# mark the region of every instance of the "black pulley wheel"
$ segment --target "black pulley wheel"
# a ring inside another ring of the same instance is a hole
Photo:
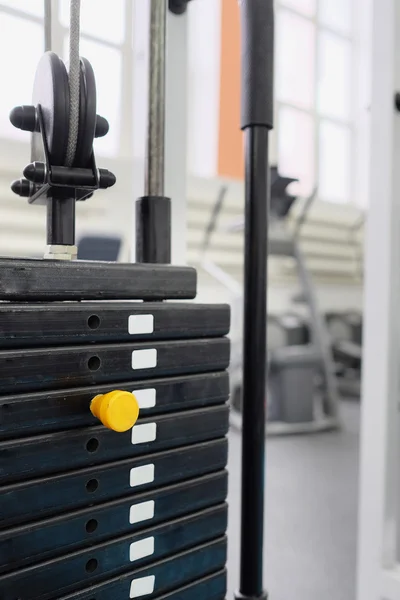
[[[74,162],[74,166],[82,168],[88,167],[88,162],[92,153],[96,124],[96,87],[94,71],[89,61],[85,58],[81,58],[80,102],[79,129],[77,145]]]
[[[69,122],[69,94],[68,75],[63,61],[54,52],[46,52],[41,58],[37,67],[34,82],[32,100],[34,106],[41,105],[46,137],[49,150],[51,164],[60,166],[64,165],[68,140]],[[33,132],[31,146],[31,162],[37,161],[44,162],[44,153],[42,139],[40,132]]]

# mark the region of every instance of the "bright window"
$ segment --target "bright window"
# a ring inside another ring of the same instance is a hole
[[[125,5],[124,0],[98,0],[83,0],[81,3],[81,17],[80,24],[82,33],[87,34],[102,40],[118,44],[122,44],[124,37],[124,7]],[[65,27],[69,27],[70,13],[70,3],[66,0],[60,1],[60,20]]]
[[[352,97],[351,90],[351,70],[352,46],[350,42],[334,35],[328,32],[321,32],[319,36],[319,46],[318,51],[319,55],[318,86],[318,108],[323,115],[350,121],[351,115],[351,101]]]
[[[282,0],[282,4],[287,7],[292,9],[306,16],[313,16],[316,10],[317,0]]]
[[[352,0],[319,0],[319,10],[318,12],[320,23],[330,28],[346,35],[351,36],[352,32],[352,12],[354,4],[353,4]]]
[[[43,17],[44,11],[44,0],[0,0],[0,10],[2,5],[3,6],[9,7],[23,12],[29,14],[41,17]]]
[[[290,188],[290,193],[297,194],[305,196],[310,194],[314,185],[315,177],[315,152],[314,147],[315,125],[312,116],[304,112],[288,107],[282,107],[279,112],[279,125],[278,150],[280,158],[279,165],[279,169],[282,175],[298,178],[300,183],[293,183]]]
[[[319,162],[320,166],[319,173],[319,195],[321,199],[339,203],[343,203],[349,200],[351,192],[351,135],[349,129],[335,124],[328,121],[321,123],[319,131]]]
[[[0,61],[0,78],[3,83],[0,95],[0,132],[2,137],[29,141],[29,133],[14,128],[9,121],[9,112],[16,106],[31,103],[34,78],[38,62],[43,52],[43,30],[42,26],[32,21],[19,18],[0,12],[0,55],[5,59]],[[29,51],[22,51],[21,46],[21,40],[29,40]],[[11,56],[13,60],[6,60]]]
[[[277,16],[276,38],[277,42],[276,75],[276,94],[279,101],[295,104],[300,107],[311,108],[314,104],[315,56],[315,27],[313,23],[288,11],[280,10]]]
[[[353,71],[354,55],[353,12],[354,0],[278,0],[276,11],[276,35],[275,80],[276,108],[275,133],[277,141],[277,164],[282,174],[299,178],[299,183],[292,186],[291,192],[307,196],[317,185],[320,199],[341,203],[352,201],[353,180],[353,150],[355,133],[353,104],[355,75]]]

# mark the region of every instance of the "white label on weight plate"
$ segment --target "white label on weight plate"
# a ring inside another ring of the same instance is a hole
[[[155,501],[153,500],[133,505],[130,507],[129,520],[130,524],[136,523],[151,519],[154,517],[155,505]]]
[[[155,469],[154,464],[145,465],[138,467],[130,469],[130,486],[133,487],[139,486],[144,484],[154,482]]]
[[[151,314],[145,314],[143,315],[130,315],[128,319],[128,333],[132,335],[138,334],[142,334],[153,333],[154,329],[154,316]]]
[[[155,407],[156,403],[156,388],[150,388],[148,389],[135,390],[132,392],[137,399],[140,409]]]
[[[155,585],[155,576],[154,575],[150,576],[144,577],[132,580],[130,588],[130,598],[135,598],[153,593]]]
[[[132,357],[131,361],[132,369],[145,369],[152,368],[156,367],[157,363],[157,349],[145,349],[143,350],[136,350],[132,352]]]
[[[156,423],[148,423],[136,425],[132,428],[131,443],[136,444],[145,443],[153,441],[156,439],[156,433],[157,427]]]
[[[130,561],[133,562],[137,560],[141,559],[147,556],[151,556],[154,552],[154,537],[149,537],[130,544],[129,555]]]

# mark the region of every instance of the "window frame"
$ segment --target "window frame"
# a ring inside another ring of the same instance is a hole
[[[309,116],[314,120],[314,160],[313,171],[315,175],[315,185],[318,185],[320,170],[320,129],[322,123],[330,123],[345,128],[350,134],[350,188],[349,192],[350,196],[345,202],[332,198],[319,196],[320,201],[336,204],[356,204],[356,185],[355,181],[356,161],[357,131],[355,112],[356,93],[355,86],[355,66],[356,44],[355,23],[354,16],[355,8],[352,0],[352,32],[347,34],[321,22],[319,18],[320,0],[316,0],[316,6],[314,15],[306,14],[291,6],[286,5],[284,0],[277,0],[276,5],[276,12],[285,11],[312,23],[315,28],[315,40],[314,55],[315,59],[314,82],[314,100],[312,108],[307,108],[294,102],[284,101],[275,96],[275,109],[277,117],[282,107],[292,108]],[[336,38],[350,43],[351,51],[351,80],[352,84],[350,94],[350,114],[348,119],[323,114],[320,110],[318,104],[318,85],[321,56],[319,50],[320,33],[328,33]],[[276,154],[279,166],[279,143],[280,125],[278,116],[275,120]]]

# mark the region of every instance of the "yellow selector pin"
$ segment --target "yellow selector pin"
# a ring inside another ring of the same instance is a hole
[[[94,397],[91,402],[90,407],[92,414],[100,420],[105,427],[117,432],[123,432],[128,430],[134,426],[138,418],[139,412],[139,407],[138,402],[134,394],[126,391],[115,390],[105,394],[101,394]]]

